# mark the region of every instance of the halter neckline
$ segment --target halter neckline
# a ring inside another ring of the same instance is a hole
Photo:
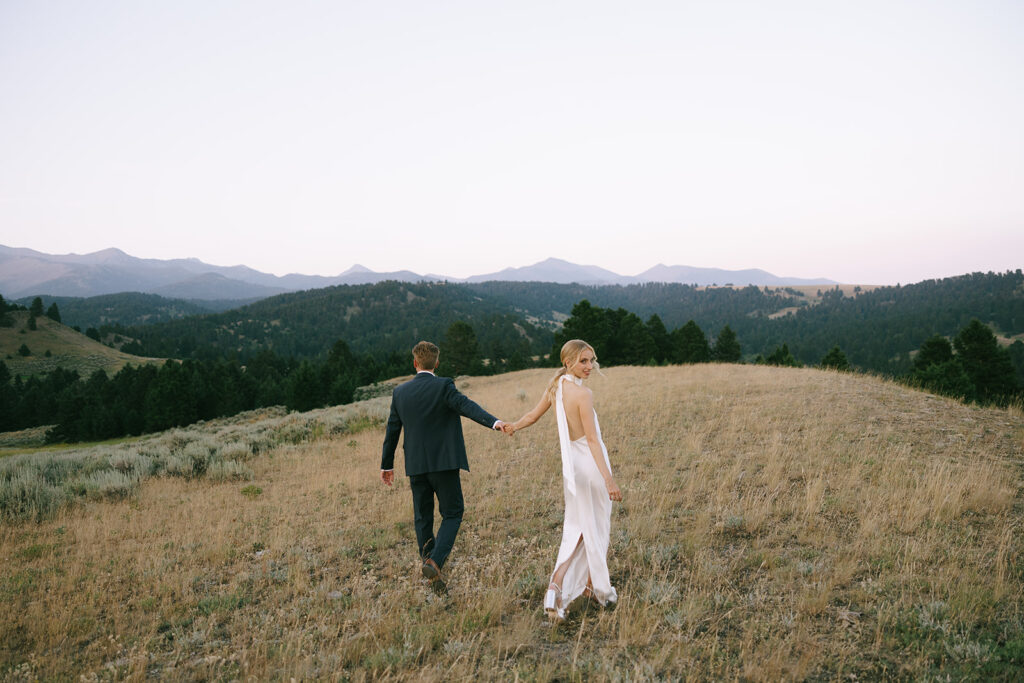
[[[570,381],[574,382],[578,386],[582,386],[582,378],[567,373],[562,376],[562,381]]]

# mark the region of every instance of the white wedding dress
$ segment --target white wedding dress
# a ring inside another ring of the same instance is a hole
[[[590,578],[594,598],[602,605],[617,601],[617,593],[611,585],[607,563],[612,505],[604,480],[594,460],[585,435],[571,442],[563,402],[562,388],[565,380],[582,384],[581,380],[568,375],[563,375],[556,389],[555,410],[562,458],[565,507],[563,531],[555,570],[568,562],[561,589],[561,611],[584,592]],[[594,418],[598,439],[605,462],[611,470],[595,412]]]

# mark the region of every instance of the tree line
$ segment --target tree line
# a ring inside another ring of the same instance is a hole
[[[411,373],[412,365],[410,351],[379,354],[352,352],[344,340],[336,340],[325,357],[318,359],[284,358],[265,348],[242,363],[238,359],[170,360],[161,365],[127,365],[111,377],[101,369],[84,378],[76,371],[59,368],[40,376],[13,376],[6,364],[0,359],[0,432],[55,424],[47,436],[49,442],[93,441],[160,431],[259,408],[281,405],[299,412],[352,402],[357,388]],[[453,323],[440,341],[442,364],[440,371],[448,375],[489,374],[530,367],[541,361],[523,354],[515,344],[506,345],[513,350],[506,358],[483,359],[473,327],[464,321]]]
[[[982,316],[999,321],[1003,334],[1019,329],[1024,321],[1021,305],[1024,284],[1019,271],[998,276],[973,276],[847,297],[839,289],[822,292],[822,303],[782,319],[795,336],[781,339],[776,332],[745,356],[739,341],[751,320],[778,325],[766,316],[771,307],[792,300],[754,287],[721,291],[743,311],[734,322],[724,322],[710,339],[693,317],[670,328],[656,312],[645,319],[623,306],[603,308],[585,298],[576,301],[560,330],[552,333],[522,317],[533,302],[530,292],[548,291],[553,298],[581,287],[535,289],[535,283],[487,283],[492,291],[504,285],[509,290],[482,306],[479,290],[461,286],[389,284],[328,288],[317,305],[296,294],[297,306],[260,302],[269,309],[244,308],[244,321],[235,313],[181,320],[163,343],[182,352],[181,360],[155,366],[127,367],[111,378],[100,371],[86,378],[62,368],[40,377],[14,377],[0,360],[0,431],[55,423],[52,440],[93,440],[160,430],[275,404],[301,411],[351,401],[357,387],[409,373],[408,349],[421,337],[441,341],[442,375],[503,373],[557,360],[560,345],[569,338],[582,338],[593,344],[606,365],[750,361],[785,366],[811,364],[839,369],[880,370],[867,353],[848,357],[846,340],[827,339],[819,328],[812,332],[820,340],[811,346],[800,336],[808,321],[824,315],[823,330],[854,327],[858,317],[843,318],[843,311],[863,310],[862,327],[881,335],[888,327],[871,325],[878,296],[889,297],[887,307],[903,310],[899,301],[920,299],[919,305],[931,311],[931,295],[958,285],[961,303],[951,308],[967,309],[988,291],[988,303],[980,307]],[[913,335],[925,341],[905,354],[906,362],[881,371],[932,391],[982,403],[1004,404],[1019,399],[1024,380],[1024,342],[1001,348],[991,328],[975,318],[950,334],[944,318],[924,333],[924,323],[913,322]],[[341,320],[363,336],[364,351],[352,351],[347,339],[335,337],[313,354],[314,344]],[[44,314],[60,322],[61,313],[54,301],[47,310],[39,297],[29,306],[30,322]],[[226,332],[235,344],[203,346],[205,337],[181,335],[181,326],[218,337]],[[687,290],[685,286],[640,286],[652,299]],[[314,339],[291,345],[280,342],[279,328],[287,328],[287,338],[318,328]],[[155,344],[168,325],[125,329],[126,334],[149,329],[149,343]],[[500,313],[502,296],[521,296],[516,313]],[[0,299],[0,325],[10,324],[9,310],[26,310]],[[825,349],[808,362],[809,348]],[[158,346],[143,348],[146,355],[157,355]],[[259,338],[245,324],[268,333]],[[93,327],[86,332],[97,340],[101,334]],[[903,349],[910,333],[899,332]],[[436,317],[451,321],[442,329]],[[370,331],[376,323],[382,326],[374,336]],[[256,313],[284,318],[257,318]],[[893,351],[883,341],[876,346]]]
[[[571,339],[584,339],[598,351],[601,362],[611,365],[675,364],[716,361],[737,363],[742,358],[741,348],[736,335],[727,323],[712,344],[693,320],[670,332],[657,314],[652,314],[645,323],[638,315],[623,308],[611,309],[594,306],[585,299],[573,306],[570,316],[557,333],[549,357],[557,364],[562,344]]]
[[[76,309],[92,311],[93,318],[75,318],[82,327],[97,329],[96,338],[119,335],[130,342],[120,349],[137,355],[196,359],[247,358],[269,347],[282,356],[315,359],[337,339],[344,339],[355,352],[405,350],[419,338],[440,339],[457,320],[473,325],[482,357],[536,356],[549,353],[557,320],[565,320],[574,305],[586,298],[593,306],[633,312],[644,321],[656,314],[668,329],[678,329],[691,320],[705,330],[721,330],[727,325],[743,340],[744,360],[766,359],[784,344],[796,363],[815,365],[837,344],[853,366],[891,376],[903,376],[912,370],[913,356],[925,340],[936,333],[951,339],[975,317],[1007,338],[1024,334],[1024,274],[1019,270],[1001,273],[978,273],[844,294],[840,289],[823,287],[813,306],[800,291],[790,288],[705,288],[675,283],[593,286],[530,282],[440,283],[405,283],[392,281],[368,285],[347,285],[275,296],[244,307],[217,314],[196,315],[158,324],[139,324],[148,301],[129,294],[104,297],[101,308],[90,299],[74,304]],[[166,300],[154,309],[154,319],[176,308]],[[62,299],[62,310],[73,303]]]
[[[631,311],[644,319],[656,313],[668,328],[677,328],[692,319],[705,330],[721,330],[726,324],[742,339],[746,360],[754,362],[759,354],[765,358],[785,344],[796,362],[814,366],[836,345],[840,345],[852,365],[897,378],[912,371],[912,359],[923,342],[935,333],[951,339],[975,317],[1006,338],[1024,334],[1024,274],[1020,269],[1001,273],[974,273],[955,277],[856,291],[850,297],[838,288],[821,287],[817,303],[811,304],[799,290],[750,287],[736,288],[706,288],[674,283],[651,283],[623,286],[595,286],[521,282],[489,282],[466,285],[482,296],[493,297],[529,315],[546,319],[586,298],[594,306]],[[778,313],[791,309],[787,316]]]
[[[556,335],[550,358],[557,359],[562,344],[571,338],[585,339],[597,349],[601,361],[606,364],[674,364],[712,362],[741,362],[742,354],[737,335],[727,323],[715,339],[711,341],[693,320],[669,333],[659,316],[652,314],[645,324],[637,315],[622,308],[615,309],[596,307],[584,299],[573,307],[571,316]],[[928,338],[914,355],[912,370],[896,377],[906,383],[970,402],[1004,406],[1024,397],[1024,343],[1017,341],[1008,348],[1001,347],[993,330],[974,318],[957,333],[952,342],[942,335],[934,335]],[[783,342],[767,355],[757,354],[754,363],[801,368],[804,364],[793,355],[787,343]],[[847,371],[854,369],[845,352],[834,344],[815,364],[819,367]]]
[[[0,432],[42,425],[56,425],[47,438],[53,442],[97,440],[154,432],[263,407],[283,405],[292,410],[304,411],[328,405],[352,402],[355,387],[409,372],[410,361],[396,353],[381,361],[369,356],[356,357],[340,339],[322,361],[286,359],[266,350],[242,364],[233,359],[168,361],[161,365],[128,365],[111,377],[101,369],[84,379],[75,371],[58,368],[42,376],[12,377],[7,365],[0,360]]]

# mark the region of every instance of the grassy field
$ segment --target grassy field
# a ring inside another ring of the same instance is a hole
[[[358,406],[322,411],[313,417],[276,415],[272,431],[260,421],[212,424],[158,438],[188,451],[194,441],[247,454],[244,479],[171,476],[156,469],[121,501],[80,499],[39,522],[9,522],[0,526],[0,677],[7,679],[273,679],[734,680],[1017,679],[1024,665],[1024,543],[1021,539],[1024,417],[1019,410],[978,409],[870,377],[807,369],[703,365],[665,368],[610,368],[590,382],[624,502],[614,508],[609,565],[621,602],[607,610],[579,601],[559,628],[546,625],[540,603],[560,537],[562,506],[557,440],[552,414],[512,439],[466,424],[472,472],[463,476],[467,515],[448,566],[449,594],[435,597],[419,576],[407,479],[386,490],[377,478],[385,397],[361,414]],[[461,389],[500,417],[514,419],[534,405],[551,371],[535,370],[460,381]]]
[[[14,323],[12,327],[0,327],[0,355],[13,376],[20,375],[24,376],[45,374],[58,367],[71,370],[77,370],[82,377],[87,377],[100,368],[112,375],[128,364],[163,363],[163,359],[142,358],[130,355],[104,345],[68,327],[55,322],[44,316],[37,319],[37,330],[27,330],[28,314],[25,310],[7,313]],[[17,351],[24,344],[30,350],[31,356],[21,356]]]

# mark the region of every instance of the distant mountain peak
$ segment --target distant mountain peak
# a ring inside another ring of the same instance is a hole
[[[90,261],[101,263],[108,263],[112,261],[116,261],[121,262],[131,260],[135,260],[130,255],[117,248],[112,247],[89,254],[83,256]]]
[[[255,299],[282,292],[315,289],[339,285],[369,284],[385,280],[412,282],[434,281],[467,282],[499,281],[573,283],[590,286],[635,284],[647,282],[673,282],[701,285],[758,285],[837,284],[830,280],[777,277],[763,270],[730,270],[659,264],[636,276],[625,276],[595,265],[579,265],[561,258],[549,257],[531,265],[506,268],[497,272],[462,278],[431,274],[425,276],[406,270],[380,273],[357,263],[335,277],[294,274],[278,277],[242,265],[227,267],[209,265],[196,258],[162,260],[135,258],[115,247],[85,255],[50,255],[31,250],[0,245],[0,293],[11,299],[39,295],[64,296],[93,296],[118,292],[154,293],[192,299],[221,300],[228,298]]]

